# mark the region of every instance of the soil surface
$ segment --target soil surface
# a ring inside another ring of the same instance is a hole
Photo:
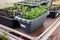
[[[13,14],[10,12],[9,11],[0,9],[0,15],[3,16],[11,18],[14,18]]]

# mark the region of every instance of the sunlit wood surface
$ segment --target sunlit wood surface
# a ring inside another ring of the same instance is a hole
[[[51,3],[53,4],[60,5],[60,0],[56,0]]]

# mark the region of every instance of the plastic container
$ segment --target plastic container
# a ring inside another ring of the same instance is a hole
[[[24,19],[17,16],[14,18],[18,21],[19,21],[21,28],[23,31],[23,32],[30,33],[31,33],[38,28],[43,25],[44,22],[46,18],[49,13],[49,12],[46,13],[34,19],[30,20]]]
[[[0,16],[0,24],[2,24],[6,26],[11,28],[15,28],[19,26],[20,26],[17,20],[10,18],[4,16]]]
[[[48,12],[51,13],[46,17],[51,18],[55,18],[60,15],[60,13],[58,12],[52,11]]]
[[[60,15],[60,7],[57,5],[51,5],[56,7],[52,7],[49,9],[49,13],[51,13],[46,17],[51,18],[55,18]]]
[[[34,8],[41,5],[45,5],[52,2],[50,1],[52,0],[39,0],[36,2],[37,1],[30,2],[30,0],[26,1],[18,2],[15,4],[20,4],[26,6],[28,6]],[[29,2],[28,3],[28,1],[29,1]]]

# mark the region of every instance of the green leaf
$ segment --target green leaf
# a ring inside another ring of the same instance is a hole
[[[42,15],[47,12],[46,5],[44,5],[34,8],[29,9],[31,10],[25,11],[30,8],[27,7],[25,6],[22,7],[24,11],[21,17],[27,19],[31,20],[32,19],[36,18]]]

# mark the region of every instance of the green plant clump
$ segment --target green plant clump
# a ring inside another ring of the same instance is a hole
[[[0,40],[8,40],[8,39],[5,34],[0,34]]]
[[[22,11],[22,14],[19,16],[22,18],[30,20],[40,16],[47,12],[47,9],[45,9],[49,6],[45,5],[41,5],[41,6],[34,8],[29,9],[31,10],[26,11],[25,9],[23,13]]]
[[[30,20],[38,17],[42,15],[47,12],[47,7],[48,9],[49,5],[41,5],[37,7],[33,8],[31,8],[28,6],[24,6],[20,4],[16,4],[15,2],[14,7],[15,8],[7,8],[8,12],[9,10],[14,16],[16,12],[20,12],[21,13],[20,17],[26,19]]]
[[[30,20],[38,17],[42,15],[47,12],[47,7],[48,9],[49,5],[41,5],[37,7],[33,8],[28,7],[30,6],[25,6],[21,4],[18,4],[14,3],[14,7],[4,9],[12,13],[9,14],[12,14],[14,17],[17,12],[21,13],[20,17],[26,19]]]

